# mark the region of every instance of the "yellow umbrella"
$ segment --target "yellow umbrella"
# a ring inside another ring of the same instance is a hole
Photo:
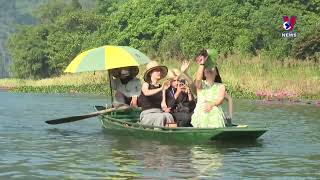
[[[106,70],[123,67],[133,66],[137,66],[146,64],[151,60],[147,56],[138,50],[134,48],[126,46],[111,46],[107,45],[107,46],[98,47],[98,48],[91,49],[80,54],[68,65],[64,72],[68,72],[73,73],[91,71]]]

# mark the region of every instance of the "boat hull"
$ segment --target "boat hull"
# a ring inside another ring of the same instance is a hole
[[[250,140],[255,140],[265,133],[267,130],[266,128],[246,127],[236,127],[214,128],[200,128],[184,127],[172,128],[149,126],[141,125],[141,124],[130,121],[130,119],[117,119],[108,115],[103,115],[99,117],[101,121],[103,128],[109,133],[113,133],[126,136],[133,136],[141,138],[159,139],[163,141],[178,142],[199,143],[203,143],[220,140],[224,141],[228,140],[229,141]]]

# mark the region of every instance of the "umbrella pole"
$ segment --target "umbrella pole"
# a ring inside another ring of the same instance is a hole
[[[113,91],[111,85],[111,80],[112,76],[110,72],[110,70],[108,71],[109,79],[109,85],[110,91],[111,103],[111,107],[113,107]],[[106,108],[108,108],[107,106]]]

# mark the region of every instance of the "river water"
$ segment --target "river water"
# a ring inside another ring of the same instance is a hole
[[[94,118],[60,125],[49,125],[43,122],[50,119],[86,113],[93,111],[93,105],[104,105],[107,101],[106,97],[78,95],[57,95],[9,93],[0,91],[0,179],[18,178],[23,179],[157,179],[260,179],[264,178],[271,179],[320,179],[320,108],[312,105],[276,104],[266,104],[258,101],[240,100],[235,100],[234,123],[256,126],[267,126],[270,130],[255,142],[220,143],[199,145],[166,144],[162,142],[136,138],[111,135],[103,131],[98,119]]]

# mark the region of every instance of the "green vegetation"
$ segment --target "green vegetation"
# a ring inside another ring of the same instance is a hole
[[[109,93],[107,74],[106,72],[98,72],[94,73],[69,74],[62,75],[64,76],[43,79],[39,80],[25,79],[0,79],[0,87],[13,88],[12,91],[15,92],[30,92],[53,93],[82,93],[101,94],[108,95]]]
[[[21,25],[30,25],[31,27],[39,22],[42,17],[40,18],[37,11],[38,6],[42,5],[42,10],[49,10],[45,8],[45,4],[51,1],[47,0],[0,0],[0,5],[1,3],[0,10],[0,78],[7,77],[11,74],[9,70],[9,66],[11,61],[11,57],[9,55],[8,51],[5,47],[6,42],[8,38],[16,29],[21,30]],[[60,4],[63,5],[66,3],[73,3],[73,7],[78,7],[82,5],[82,9],[85,10],[92,9],[96,3],[95,0],[75,0],[77,1],[71,0],[60,1]],[[56,10],[51,9],[50,12],[54,12]],[[22,28],[27,28],[28,26],[22,26]]]
[[[116,45],[128,45],[141,50],[152,57],[159,57],[163,59],[171,59],[192,58],[200,49],[216,47],[225,58],[233,54],[239,54],[243,56],[250,56],[259,55],[267,59],[276,59],[280,61],[288,57],[318,61],[320,48],[320,26],[318,22],[320,11],[320,3],[315,0],[311,0],[305,3],[286,1],[275,1],[265,0],[257,2],[253,1],[215,0],[206,1],[176,0],[169,1],[165,0],[152,1],[146,0],[98,0],[96,7],[90,10],[82,8],[81,3],[77,0],[68,1],[60,0],[52,0],[36,9],[33,13],[34,17],[40,23],[32,26],[22,26],[9,39],[7,44],[12,60],[12,74],[18,78],[45,78],[54,75],[60,75],[68,63],[79,53],[85,50],[107,44]],[[281,38],[283,19],[284,15],[297,16],[297,21],[294,29],[298,34],[297,38]]]
[[[222,73],[222,77],[229,88],[239,94],[235,97],[241,97],[241,94],[249,94],[255,96],[259,93],[266,93],[270,94],[285,93],[287,98],[298,99],[320,99],[320,64],[309,61],[302,61],[290,59],[287,59],[283,61],[272,61],[264,59],[259,59],[259,57],[255,57],[249,60],[236,56],[234,56],[220,63],[220,70]]]
[[[62,85],[71,86],[77,86],[87,84],[106,84],[108,83],[107,76],[108,78],[107,72],[87,72],[89,73],[71,74],[65,74],[61,76],[57,77],[53,77],[39,80],[25,79],[0,79],[0,86],[12,87],[29,86],[38,86],[36,87],[45,86],[64,86]]]
[[[74,93],[89,94],[108,95],[109,95],[110,91],[109,90],[105,84],[95,84],[91,85],[87,85],[71,86],[64,85],[60,86],[54,86],[56,85],[50,86],[42,86],[38,87],[34,86],[22,86],[11,91],[16,92],[27,92],[48,93],[65,93],[76,94]]]
[[[256,57],[249,59],[244,59],[236,55],[234,55],[227,59],[219,59],[219,67],[223,82],[226,84],[228,92],[235,98],[242,98],[251,99],[258,98],[256,94],[260,92],[266,92],[272,94],[283,92],[290,94],[292,99],[320,99],[320,78],[319,74],[320,70],[320,65],[316,63],[309,61],[302,62],[297,60],[287,60],[280,62],[274,61],[272,62]],[[13,91],[20,92],[33,92],[56,93],[88,93],[108,95],[109,91],[108,85],[107,72],[90,72],[92,73],[66,74],[56,77],[38,80],[24,79],[0,79],[0,87],[14,87]],[[171,68],[179,68],[181,62],[178,60],[171,59],[161,62]],[[193,62],[190,67],[189,73],[192,77],[194,75],[198,66]],[[144,67],[141,67],[138,77],[142,79]]]
[[[8,77],[9,75],[9,71],[10,57],[5,47],[5,43],[8,38],[13,31],[14,33],[15,26],[13,26],[17,23],[18,24],[35,24],[36,20],[35,18],[31,16],[31,10],[38,6],[40,4],[45,2],[47,0],[0,0],[0,5],[1,3],[0,10],[0,78],[3,77]]]
[[[17,31],[11,35],[7,43],[7,47],[12,58],[11,71],[13,77],[21,79],[47,79],[32,82],[32,86],[40,87],[50,86],[61,87],[62,91],[67,91],[68,87],[74,88],[87,83],[81,83],[74,85],[67,84],[33,85],[39,82],[49,82],[52,78],[61,76],[64,69],[76,55],[85,50],[104,45],[123,45],[135,47],[145,53],[153,59],[157,59],[165,64],[177,67],[181,59],[192,60],[197,52],[203,48],[217,48],[220,54],[219,63],[223,79],[227,85],[229,91],[237,97],[254,97],[256,92],[261,91],[275,92],[284,90],[303,97],[313,98],[319,96],[320,91],[318,86],[319,82],[320,36],[320,25],[318,21],[320,17],[320,1],[312,0],[306,2],[296,1],[273,1],[268,0],[256,1],[214,0],[205,1],[177,0],[168,1],[164,0],[151,1],[147,0],[97,0],[95,7],[85,4],[89,1],[69,0],[51,0],[44,3],[32,13],[32,17],[39,22],[35,25],[19,25]],[[284,31],[282,27],[284,15],[298,17],[293,30],[298,34],[298,38],[282,38],[281,35]],[[106,84],[105,80],[97,81],[96,85]],[[192,66],[191,72],[195,71],[196,66]],[[84,4],[93,8],[84,8]],[[26,91],[29,85],[23,85]]]

